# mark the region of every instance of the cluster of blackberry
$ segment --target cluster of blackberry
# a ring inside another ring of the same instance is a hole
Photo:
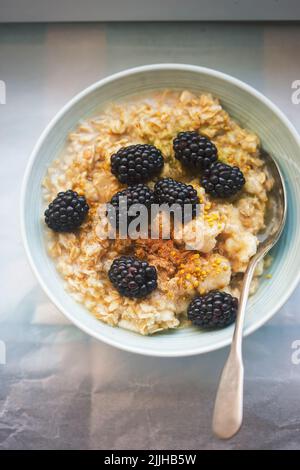
[[[218,154],[216,146],[207,138],[194,131],[188,132],[180,132],[173,142],[173,147],[175,156],[185,167],[201,173],[200,181],[206,192],[212,196],[218,198],[227,198],[233,196],[239,192],[245,183],[244,175],[238,167],[225,164],[218,161]],[[195,297],[189,305],[187,313],[190,321],[195,325],[204,329],[219,328],[223,328],[231,324],[235,321],[238,307],[238,300],[229,294],[222,291],[212,291],[205,295]]]
[[[207,193],[214,197],[221,198],[227,198],[233,196],[242,188],[245,183],[244,175],[239,168],[235,166],[233,167],[224,163],[218,162],[218,154],[216,146],[207,138],[199,134],[195,131],[180,132],[173,142],[173,148],[175,153],[175,157],[185,166],[190,169],[197,170],[203,173],[200,179],[202,185]]]
[[[149,211],[153,203],[173,205],[177,204],[182,207],[187,204],[191,205],[193,217],[196,212],[196,204],[200,203],[196,191],[192,186],[176,181],[171,178],[162,178],[155,185],[152,191],[145,183],[161,172],[164,164],[164,159],[159,149],[150,145],[133,145],[121,149],[111,157],[111,171],[118,178],[120,182],[130,184],[126,189],[115,194],[108,205],[107,214],[111,224],[119,228],[120,216],[126,215],[128,224],[132,219],[129,209],[135,204],[143,204]],[[133,257],[122,257],[114,260],[109,272],[109,278],[121,295],[138,298],[149,294],[157,285],[157,276],[156,269],[152,266],[148,266],[146,262]],[[149,279],[151,272],[153,277]]]
[[[157,181],[152,191],[145,183],[160,173],[164,165],[164,159],[160,150],[151,145],[139,144],[121,148],[111,156],[111,171],[119,180],[123,184],[130,184],[127,188],[114,194],[108,206],[107,215],[111,223],[115,222],[118,229],[120,215],[125,211],[128,223],[133,219],[128,213],[130,208],[135,204],[142,204],[149,210],[153,203],[166,204],[170,205],[177,204],[183,207],[188,204],[192,206],[192,217],[196,212],[196,206],[199,202],[197,191],[191,186],[170,178],[163,178]],[[201,172],[201,182],[206,191],[214,197],[226,198],[235,195],[245,183],[244,177],[239,168],[219,162],[217,148],[208,138],[199,134],[195,131],[179,133],[173,142],[175,157],[187,168]],[[147,262],[132,256],[121,256],[113,261],[108,273],[109,279],[121,295],[133,298],[142,298],[151,293],[157,286],[157,272],[155,266],[150,266]],[[194,298],[188,308],[188,317],[194,324],[203,328],[218,328],[227,326],[235,320],[238,303],[236,299],[229,294],[219,291],[214,291],[205,295]],[[45,212],[45,221],[49,228],[58,232],[70,232],[76,230],[84,221],[89,209],[85,197],[72,190],[58,193]],[[124,208],[121,204],[123,196],[127,198]]]

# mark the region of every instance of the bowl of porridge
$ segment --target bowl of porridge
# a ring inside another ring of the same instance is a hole
[[[253,277],[245,324],[245,334],[249,334],[268,320],[280,307],[291,293],[298,280],[300,259],[298,190],[300,147],[297,133],[282,113],[266,98],[249,86],[225,74],[196,66],[162,64],[142,67],[119,73],[98,82],[85,90],[68,103],[47,127],[34,149],[25,176],[22,195],[22,231],[27,254],[38,280],[55,305],[76,325],[89,334],[107,343],[128,351],[157,356],[185,356],[209,351],[230,344],[243,275],[259,244],[259,232],[263,230],[274,181],[263,158],[262,148],[273,156],[282,170],[288,190],[289,214],[286,228],[274,251],[259,264]]]

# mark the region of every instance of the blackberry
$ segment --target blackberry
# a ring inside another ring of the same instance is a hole
[[[119,180],[122,184],[131,184],[149,181],[154,176],[159,174],[164,165],[164,159],[159,149],[151,145],[141,145],[133,145],[119,149],[118,152],[111,156],[111,171]]]
[[[201,179],[201,183],[207,193],[214,197],[223,198],[231,197],[237,193],[242,188],[245,183],[245,179],[243,173],[239,168],[235,166],[233,167],[224,163],[219,162],[215,163],[205,170],[203,175]]]
[[[218,155],[217,148],[209,139],[195,131],[187,131],[185,132],[180,132],[173,141],[173,146],[176,158],[186,166],[192,169],[202,170],[209,167],[213,163],[217,161]]]
[[[195,297],[189,305],[187,315],[194,325],[205,329],[216,328],[223,328],[228,326],[235,321],[238,305],[238,299],[222,291],[214,290],[205,295]]]
[[[84,220],[88,212],[89,207],[84,196],[80,195],[76,192],[68,189],[66,192],[59,192],[56,197],[49,205],[47,209],[44,213],[45,217],[45,222],[49,228],[57,232],[70,232],[78,228]]]
[[[161,204],[167,203],[170,207],[173,204],[179,204],[183,208],[185,205],[190,204],[192,205],[192,217],[196,216],[196,206],[199,202],[199,198],[196,191],[192,185],[186,185],[185,183],[179,182],[171,178],[163,178],[156,183],[154,187],[154,191],[157,201]]]
[[[108,205],[107,216],[111,224],[115,228],[119,228],[120,216],[123,215],[128,225],[137,215],[129,216],[128,212],[131,206],[135,204],[140,204],[144,205],[149,212],[151,206],[155,201],[155,196],[153,191],[147,186],[141,183],[139,184],[130,186],[124,190],[118,192],[111,198],[110,205]],[[128,198],[122,204],[122,198],[126,198],[124,197]]]
[[[139,260],[138,258],[131,256],[122,256],[115,259],[112,264],[109,270],[109,279],[121,295],[132,298],[141,298],[146,296],[152,292],[157,286],[157,272],[155,267],[150,265],[145,261]]]

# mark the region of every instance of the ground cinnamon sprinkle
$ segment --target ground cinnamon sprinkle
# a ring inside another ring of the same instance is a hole
[[[154,264],[160,270],[165,270],[170,275],[176,274],[181,264],[186,263],[192,252],[182,249],[178,249],[175,245],[172,239],[168,240],[158,239],[159,240],[147,239],[140,239],[135,241],[134,254],[139,258],[147,260],[150,264]]]
[[[210,260],[210,255],[183,249],[178,249],[173,240],[154,240],[148,239],[146,240],[136,240],[133,251],[138,258],[144,259],[156,266],[160,273],[164,270],[167,277],[172,277],[176,274],[178,285],[187,288],[197,288],[200,282],[203,282],[208,275],[214,276],[218,275],[221,271],[225,271],[229,268],[225,265],[222,265],[222,258],[216,255],[213,260]]]

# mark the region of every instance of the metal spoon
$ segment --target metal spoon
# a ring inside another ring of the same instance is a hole
[[[269,251],[277,242],[282,232],[286,219],[287,205],[286,190],[283,177],[275,161],[264,151],[262,155],[266,163],[266,167],[270,173],[274,180],[274,185],[272,190],[269,194],[269,206],[267,212],[264,231],[259,234],[259,243],[257,252],[250,260],[246,271],[243,280],[236,321],[230,352],[222,373],[216,397],[212,425],[213,431],[219,438],[226,439],[230,438],[238,432],[242,423],[243,415],[243,386],[244,372],[242,356],[242,336],[245,313],[251,281],[257,264]]]

